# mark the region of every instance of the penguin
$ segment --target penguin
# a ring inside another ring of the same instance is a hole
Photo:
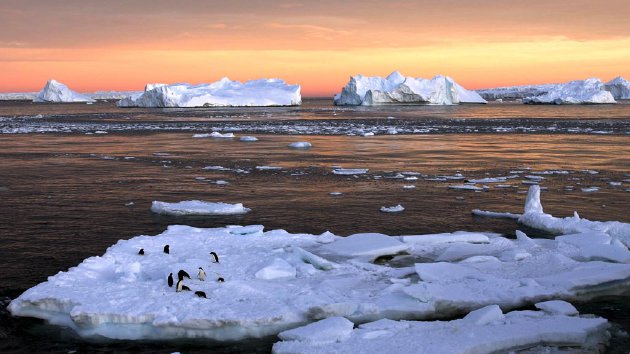
[[[170,246],[168,244],[164,246],[163,251],[164,253],[169,254],[170,250],[170,248],[169,250]]]
[[[178,280],[180,280],[180,281],[184,279],[184,277],[188,277],[186,278],[191,279],[189,274],[185,271],[183,270],[179,270],[178,275]]]
[[[138,255],[144,255],[144,250],[145,249],[141,248],[138,253]]]
[[[176,288],[176,292],[186,291],[190,291],[190,288],[186,286],[183,284],[183,280],[179,280],[177,283]]]
[[[217,254],[218,253],[212,252],[210,252],[210,254],[214,259],[214,263],[219,263],[219,258]]]
[[[201,291],[196,291],[195,294],[196,295],[199,297],[203,298],[207,298],[205,292]]]
[[[171,287],[172,287],[174,282],[173,277],[173,273],[170,273],[168,277],[168,286]]]
[[[224,282],[225,281],[223,277],[219,277],[217,280],[217,282]]]
[[[206,280],[206,274],[202,267],[199,267],[198,278],[199,280],[204,281]]]

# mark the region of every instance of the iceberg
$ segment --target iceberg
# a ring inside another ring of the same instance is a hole
[[[477,93],[486,100],[513,100],[522,99],[528,97],[543,95],[558,86],[558,84],[542,84],[540,85],[531,85],[513,86],[492,88],[476,90]]]
[[[354,330],[351,322],[342,317],[333,317],[302,327],[279,333],[281,341],[274,344],[272,352],[276,354],[303,353],[370,353],[379,354],[385,352],[404,354],[437,353],[505,353],[526,348],[534,350],[530,352],[555,352],[539,346],[576,347],[581,352],[599,352],[601,347],[608,342],[609,334],[607,330],[610,326],[605,319],[598,317],[559,314],[542,311],[515,311],[504,314],[498,306],[493,305],[472,312],[462,319],[449,321],[401,321],[383,320],[362,324]]]
[[[609,91],[613,96],[615,100],[625,100],[630,99],[630,82],[623,78],[620,76],[608,82],[604,86],[605,90]]]
[[[232,81],[226,77],[218,81],[208,84],[192,85],[184,83],[167,85],[163,84],[147,84],[144,91],[138,94],[131,95],[121,100],[116,104],[120,107],[203,107],[226,106],[293,106],[301,104],[300,85],[287,85],[282,79],[261,79],[244,82]]]
[[[33,102],[63,103],[80,102],[94,102],[95,100],[90,97],[71,90],[65,85],[55,80],[49,80],[44,87],[33,100]]]
[[[553,87],[547,92],[541,95],[523,98],[523,103],[528,104],[611,104],[616,102],[611,92],[605,90],[604,85],[600,79],[594,78],[583,80],[577,80],[562,84]]]
[[[387,78],[377,77],[366,77],[362,75],[353,76],[340,93],[334,97],[334,105],[363,105],[367,106],[389,104],[421,104],[450,105],[464,103],[488,103],[474,91],[466,90],[449,77],[439,75],[430,80],[421,78],[405,77],[398,71],[394,71]]]

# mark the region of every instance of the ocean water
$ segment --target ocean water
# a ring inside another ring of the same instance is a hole
[[[361,232],[380,232],[392,235],[461,231],[496,231],[510,236],[523,227],[513,221],[473,217],[471,209],[522,212],[527,187],[525,175],[544,173],[542,201],[546,212],[559,216],[570,216],[575,209],[585,219],[630,221],[630,105],[582,106],[530,106],[510,104],[442,107],[433,106],[333,107],[328,100],[306,99],[302,107],[182,109],[118,109],[113,103],[49,105],[14,102],[0,102],[0,270],[0,352],[132,351],[137,352],[268,352],[275,338],[235,343],[182,342],[178,343],[85,342],[64,331],[33,320],[11,318],[4,308],[8,301],[33,286],[91,256],[101,254],[116,241],[144,234],[158,234],[171,224],[213,227],[234,224],[263,224],[268,229],[281,228],[293,232],[349,234]],[[254,211],[245,215],[204,218],[176,218],[153,215],[149,210],[152,200],[171,202],[190,199],[243,203]],[[617,328],[630,330],[627,297],[620,296],[579,306],[610,319]],[[452,190],[447,187],[464,181],[447,178],[461,175],[466,179],[508,176],[509,188],[496,188],[492,183],[482,192]],[[248,143],[233,139],[192,138],[193,134],[215,131],[258,136],[259,142]],[[369,169],[367,174],[354,177],[331,174],[334,166]],[[609,352],[627,352],[630,347],[618,331]],[[402,214],[379,213],[380,207],[401,204],[407,209]],[[310,150],[289,150],[288,143],[306,140],[314,145]],[[417,172],[417,180],[398,179],[400,172]],[[257,170],[255,166],[280,166],[281,170]],[[599,187],[598,191],[586,194],[580,188]],[[205,166],[224,166],[225,170],[204,170]],[[526,230],[531,236],[549,236],[533,230]],[[416,189],[404,189],[402,185],[415,185]],[[331,196],[329,192],[342,192],[342,196]],[[219,179],[230,184],[216,184]]]

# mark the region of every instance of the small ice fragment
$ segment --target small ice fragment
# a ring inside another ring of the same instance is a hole
[[[253,136],[241,136],[239,140],[243,142],[254,142],[259,140],[259,139]]]
[[[312,144],[308,142],[302,141],[298,142],[294,142],[289,144],[288,147],[294,149],[310,149],[312,146]]]
[[[600,188],[599,187],[591,186],[592,187],[581,188],[581,191],[587,193],[595,192],[599,191]]]
[[[329,195],[334,196],[340,196],[344,194],[341,192],[330,192]]]
[[[417,187],[414,185],[405,185],[404,184],[403,189],[414,189]]]
[[[365,174],[370,170],[368,169],[350,169],[338,168],[332,170],[332,173],[338,175],[350,175]]]
[[[392,213],[401,212],[405,210],[405,209],[402,205],[398,204],[398,205],[390,207],[381,207],[380,210],[382,212],[388,213]]]

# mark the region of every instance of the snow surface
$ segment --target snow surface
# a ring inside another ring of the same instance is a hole
[[[630,99],[630,82],[620,76],[606,83],[604,87],[608,91],[612,94],[615,100],[626,99]]]
[[[587,352],[599,352],[600,347],[607,342],[609,325],[605,319],[596,317],[582,317],[551,314],[541,311],[514,311],[504,315],[498,306],[492,305],[471,313],[463,319],[448,321],[394,321],[385,319],[360,325],[355,330],[350,327],[351,322],[339,317],[326,319],[307,326],[280,333],[281,342],[274,343],[273,354],[304,353],[371,353],[426,354],[443,353],[501,353],[543,345],[580,347]]]
[[[183,201],[175,203],[171,203],[156,201],[152,202],[151,211],[160,214],[177,216],[208,215],[224,215],[243,214],[249,212],[250,209],[243,207],[242,203],[232,204],[217,202],[209,202],[197,200],[192,200],[188,201]]]
[[[202,107],[225,106],[292,106],[301,104],[300,85],[287,85],[282,79],[261,79],[244,82],[232,81],[227,78],[223,78],[213,83],[196,85],[184,84],[147,84],[144,92],[126,97],[118,102],[118,107]]]
[[[523,99],[523,103],[530,104],[606,104],[617,103],[611,93],[605,90],[604,85],[600,79],[591,78],[589,79],[572,81],[564,84],[560,84],[550,89],[547,93],[537,96],[527,97]]]
[[[86,95],[80,94],[76,92],[71,90],[65,85],[55,80],[49,80],[41,91],[37,95],[32,102],[64,103],[68,102],[95,102],[92,98]]]
[[[361,105],[402,104],[423,104],[450,105],[462,103],[488,103],[474,91],[466,90],[449,77],[439,75],[430,80],[420,78],[404,77],[399,71],[394,71],[387,78],[377,77],[366,77],[362,75],[353,76],[340,93],[334,97],[334,104],[339,105]]]

